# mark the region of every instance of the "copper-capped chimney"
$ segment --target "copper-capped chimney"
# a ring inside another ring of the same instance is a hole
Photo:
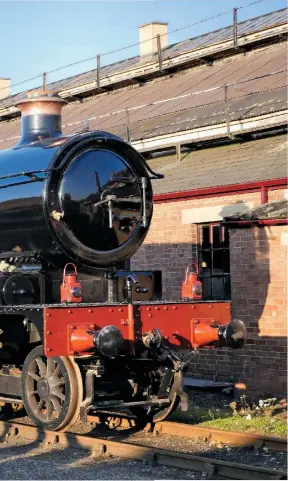
[[[62,124],[61,113],[63,106],[67,104],[66,100],[60,98],[58,94],[52,91],[42,90],[35,90],[28,93],[26,97],[14,104],[21,110],[21,129],[22,133],[20,143],[19,141],[18,146],[42,140],[48,138],[54,138],[62,135]]]

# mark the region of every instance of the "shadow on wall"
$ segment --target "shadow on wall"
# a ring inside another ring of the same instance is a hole
[[[210,379],[245,383],[249,392],[255,390],[264,394],[286,394],[286,338],[283,332],[279,336],[279,331],[284,330],[286,325],[284,300],[278,299],[275,269],[282,269],[285,276],[284,258],[281,266],[275,254],[280,243],[279,241],[281,226],[271,228],[255,227],[236,228],[230,230],[230,257],[232,317],[241,319],[247,327],[248,333],[248,340],[246,345],[242,350],[236,351],[226,348],[215,351],[201,349],[189,367],[189,374],[198,377]],[[171,243],[144,244],[131,263],[131,268],[152,269],[162,269],[163,285],[163,300],[179,300],[181,296],[181,284],[183,280],[187,264],[192,261],[197,261],[197,243]],[[272,259],[273,279],[271,285],[270,264]],[[224,216],[228,214],[226,209],[220,213]]]
[[[185,275],[185,271],[187,264],[193,261],[197,263],[197,245],[192,243],[168,243],[162,244],[144,244],[133,258],[130,267],[132,269],[153,269],[162,271],[162,296],[163,300],[171,300],[176,301],[181,299],[181,285]]]
[[[285,333],[286,321],[285,292],[285,249],[280,242],[282,227],[254,227],[231,229],[230,234],[231,297],[232,303],[232,316],[243,320],[247,326],[248,334],[248,340],[245,349],[237,355],[243,379],[249,389],[255,388],[267,394],[283,393],[285,395],[287,388],[286,368],[287,344]]]
[[[274,235],[268,227],[269,240],[265,228],[256,226],[248,226],[229,228],[230,271],[231,279],[231,288],[232,316],[244,318],[249,322],[248,329],[249,338],[256,334],[261,336],[260,321],[265,308],[270,281],[270,250],[269,241]],[[223,219],[231,214],[231,206],[227,206],[220,212]],[[244,204],[246,209],[249,207]]]

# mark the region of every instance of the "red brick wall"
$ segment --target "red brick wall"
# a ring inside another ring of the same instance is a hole
[[[286,393],[287,351],[286,352],[287,341],[287,245],[285,245],[285,237],[288,233],[287,226],[271,226],[230,230],[230,249],[232,289],[232,313],[233,317],[242,319],[247,326],[249,339],[246,347],[237,356],[243,371],[239,373],[243,381],[251,388],[261,389],[261,391]]]
[[[147,238],[142,246],[131,261],[131,269],[158,269],[162,270],[163,282],[163,299],[170,300],[179,300],[181,297],[181,284],[183,279],[186,266],[192,261],[197,261],[197,226],[189,224],[182,224],[182,210],[221,205],[229,205],[241,202],[259,205],[261,201],[261,196],[259,192],[242,195],[234,195],[175,202],[160,203],[154,205],[154,209],[153,220]]]
[[[285,194],[287,194],[288,190],[278,189],[276,190],[269,190],[268,195],[269,202],[282,200],[285,198],[284,195]]]
[[[152,224],[144,244],[133,258],[131,262],[131,269],[141,268],[142,269],[158,269],[162,271],[163,291],[163,299],[172,300],[180,299],[181,295],[181,284],[186,266],[192,259],[196,259],[197,255],[197,230],[196,226],[191,225],[182,225],[182,216],[183,202],[173,202],[175,203],[156,204],[154,207],[154,212]]]
[[[225,349],[209,352],[201,350],[189,367],[189,373],[197,377],[219,380],[243,382],[247,385],[247,389],[270,394],[277,393],[286,394],[286,315],[287,309],[286,300],[287,296],[286,267],[286,247],[280,243],[286,226],[274,226],[257,228],[233,229],[230,236],[231,275],[232,295],[232,309],[233,317],[242,319],[248,327],[249,339],[244,349],[239,351]],[[251,193],[240,196],[236,195],[158,204],[154,205],[154,216],[151,228],[145,242],[132,261],[131,268],[152,269],[161,269],[163,274],[163,299],[175,300],[180,299],[182,282],[186,265],[193,259],[197,261],[197,227],[193,225],[182,225],[182,210],[223,204],[228,205],[241,201],[247,203],[252,201],[256,205],[260,204],[260,193]],[[283,197],[283,190],[269,195],[269,202]]]

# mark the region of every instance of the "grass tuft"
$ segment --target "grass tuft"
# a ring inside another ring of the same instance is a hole
[[[189,412],[183,412],[178,408],[169,418],[169,420],[179,422],[191,424],[196,424],[200,426],[232,431],[239,432],[245,432],[253,434],[259,434],[287,438],[287,432],[286,407],[279,405],[268,405],[263,409],[259,410],[259,407],[252,409],[248,407],[244,409],[244,405],[238,412],[235,403],[230,403],[229,407],[219,409],[196,406],[191,406]]]
[[[282,437],[287,438],[287,424],[285,420],[272,418],[272,417],[263,415],[263,416],[252,417],[249,419],[236,415],[225,418],[220,418],[204,422],[199,424],[199,426],[211,427],[219,429],[240,432],[244,432],[254,434],[261,434],[265,435]]]

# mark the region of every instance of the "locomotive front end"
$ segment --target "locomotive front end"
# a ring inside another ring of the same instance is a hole
[[[67,102],[55,94],[45,91],[35,91],[19,102],[18,106],[22,113],[22,136],[20,141],[14,148],[0,153],[1,170],[0,187],[0,226],[1,231],[0,250],[11,252],[17,247],[21,252],[33,251],[49,262],[63,268],[67,260],[72,260],[81,266],[96,267],[107,267],[118,264],[130,258],[137,250],[147,234],[152,216],[152,188],[149,174],[141,156],[132,147],[116,136],[105,132],[97,132],[83,133],[69,138],[62,135],[61,126],[61,109]]]

